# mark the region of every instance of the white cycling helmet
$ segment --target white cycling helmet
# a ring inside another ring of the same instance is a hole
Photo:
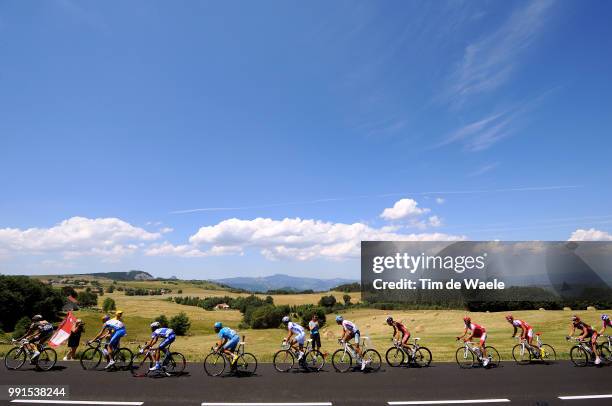
[[[282,318],[282,322],[285,324],[289,323],[290,319],[288,316],[285,316]]]
[[[160,322],[156,321],[152,323],[151,322],[150,326],[152,330],[159,328],[161,326]]]

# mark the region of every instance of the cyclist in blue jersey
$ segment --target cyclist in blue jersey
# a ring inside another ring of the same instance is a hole
[[[284,316],[282,320],[283,324],[287,326],[288,333],[287,337],[282,341],[288,343],[293,347],[295,347],[296,342],[298,346],[298,361],[302,361],[304,353],[305,330],[302,326],[296,323],[292,322],[288,316]],[[295,336],[294,340],[291,338]]]
[[[113,356],[115,350],[119,348],[121,338],[126,335],[126,331],[125,324],[121,321],[123,314],[122,310],[117,310],[115,314],[115,318],[110,319],[105,322],[100,332],[91,340],[87,343],[100,339],[105,336],[110,336],[111,338],[106,347],[105,355],[108,362],[105,369],[112,367],[115,363]]]
[[[240,341],[239,335],[233,330],[228,327],[223,327],[222,322],[215,322],[214,327],[215,333],[217,333],[220,340],[217,342],[216,349],[221,348],[224,353],[230,356],[232,360],[231,362],[232,366],[238,358],[238,355],[234,353],[235,350]]]
[[[162,337],[162,341],[157,348],[154,349],[154,355],[155,365],[149,369],[152,371],[158,370],[161,368],[160,359],[160,351],[164,351],[165,355],[168,352],[170,344],[171,344],[175,341],[176,337],[174,330],[170,328],[164,327],[157,321],[150,324],[151,332],[152,330],[151,340],[147,343],[145,348],[149,348],[153,346]]]

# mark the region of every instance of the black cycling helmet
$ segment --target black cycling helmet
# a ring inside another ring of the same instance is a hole
[[[390,316],[389,315],[386,319],[386,321],[388,324],[392,324],[393,322],[393,318]]]

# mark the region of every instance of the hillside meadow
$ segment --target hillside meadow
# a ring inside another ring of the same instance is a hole
[[[482,313],[468,313],[458,310],[434,310],[388,311],[358,308],[344,312],[344,317],[355,322],[359,326],[363,336],[369,337],[369,345],[375,347],[382,355],[390,345],[392,329],[384,323],[388,313],[407,324],[413,336],[421,338],[421,344],[431,349],[434,361],[453,361],[458,344],[454,337],[460,334],[463,328],[462,318],[466,314],[470,314],[474,322],[486,326],[488,334],[488,344],[495,346],[501,354],[503,360],[512,360],[510,351],[516,341],[511,339],[512,327],[505,321],[503,312]],[[213,330],[213,322],[220,321],[236,330],[243,316],[236,310],[221,310],[207,311],[198,307],[181,305],[166,300],[173,296],[243,296],[247,293],[233,293],[219,289],[214,286],[198,286],[188,282],[177,281],[165,286],[173,288],[173,293],[157,296],[127,296],[122,292],[107,293],[99,297],[99,308],[106,297],[114,298],[118,308],[124,311],[128,335],[123,340],[123,345],[133,348],[147,340],[150,334],[149,324],[157,315],[164,314],[169,318],[184,311],[191,319],[191,328],[188,336],[178,337],[172,349],[183,353],[190,361],[202,361],[216,340]],[[543,341],[554,346],[559,357],[567,358],[570,344],[564,339],[568,332],[570,316],[576,312],[587,322],[599,327],[599,316],[603,311],[550,311],[536,310],[514,312],[515,317],[525,319],[538,331],[543,333]],[[270,361],[286,333],[281,328],[262,330],[238,330],[246,337],[247,351],[255,353],[260,361]],[[323,294],[333,294],[340,301],[344,292],[330,292],[313,294],[273,295],[275,304],[315,304]],[[96,334],[101,324],[102,311],[88,309],[75,312],[76,316],[84,320],[86,327],[82,342]],[[322,330],[323,350],[330,353],[338,347],[336,339],[340,337],[341,330],[334,322],[334,314],[328,314],[328,323]],[[160,288],[160,281],[145,281],[141,282],[118,282],[119,286],[129,287]],[[0,352],[6,352],[9,347],[6,342],[0,346]],[[350,293],[354,303],[359,300],[359,293]],[[62,357],[66,348],[60,348],[59,352]],[[177,289],[183,289],[179,295]]]

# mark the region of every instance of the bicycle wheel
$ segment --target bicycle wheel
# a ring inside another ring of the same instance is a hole
[[[513,347],[512,352],[513,359],[520,365],[525,365],[529,363],[531,360],[532,355],[530,350],[521,344],[517,344]]]
[[[287,372],[293,368],[295,362],[295,358],[291,351],[287,350],[280,350],[276,352],[273,358],[273,364],[275,368],[278,372]]]
[[[80,359],[80,363],[83,369],[88,370],[97,370],[103,368],[102,362],[103,358],[103,352],[97,348],[89,348],[82,352]]]
[[[489,360],[490,360],[487,366],[488,367],[490,368],[499,366],[501,359],[499,352],[493,347],[491,346],[487,346],[485,347]]]
[[[149,368],[153,366],[154,362],[150,354],[146,353],[138,353],[133,356],[131,364],[132,366],[130,369],[133,376],[138,377],[143,377],[147,376],[149,372]]]
[[[555,349],[550,345],[546,344],[542,344],[541,348],[540,349],[540,358],[545,362],[553,362],[557,360],[557,357]]]
[[[475,365],[476,361],[476,355],[470,350],[464,347],[459,347],[456,352],[456,361],[460,368],[465,369],[471,368]]]
[[[572,347],[570,351],[570,358],[574,365],[578,367],[584,367],[588,365],[589,355],[581,346],[577,345]]]
[[[208,354],[204,361],[204,370],[207,375],[212,376],[217,376],[221,375],[224,371],[226,367],[226,358],[222,354],[215,352],[211,352],[213,353]]]
[[[16,370],[22,367],[26,360],[27,356],[25,350],[18,347],[13,348],[6,354],[4,362],[5,362],[5,367],[10,370]]]
[[[380,370],[382,363],[382,358],[379,352],[373,349],[369,349],[364,352],[362,357],[366,362],[366,370],[373,372]]]
[[[602,359],[603,362],[607,365],[612,364],[612,352],[611,352],[609,347],[607,343],[599,346],[600,355]]]
[[[351,368],[352,364],[352,357],[348,352],[343,349],[338,349],[333,353],[332,358],[332,364],[335,370],[339,372],[347,372]]]
[[[185,370],[186,366],[186,359],[181,353],[175,352],[170,353],[163,366],[165,367],[167,372],[174,375],[181,374]]]
[[[323,355],[320,351],[316,350],[312,350],[307,352],[304,356],[305,358],[304,365],[308,370],[317,372],[321,370],[325,364],[325,359]]]
[[[405,355],[404,351],[399,348],[395,347],[392,347],[387,350],[385,355],[386,361],[391,367],[398,367],[402,364],[404,363]]]
[[[424,347],[421,347],[415,352],[413,361],[417,366],[422,367],[428,367],[430,364],[432,360],[432,356],[431,352],[428,348]]]
[[[130,370],[131,368],[133,355],[132,351],[127,348],[120,348],[115,351],[114,355],[115,365],[116,370]]]
[[[44,348],[39,355],[36,360],[36,367],[40,370],[44,371],[48,371],[52,369],[56,365],[57,359],[57,355],[56,351],[51,348]]]
[[[242,375],[253,375],[257,368],[257,361],[254,355],[250,353],[242,353],[236,361],[235,366],[237,374]]]

